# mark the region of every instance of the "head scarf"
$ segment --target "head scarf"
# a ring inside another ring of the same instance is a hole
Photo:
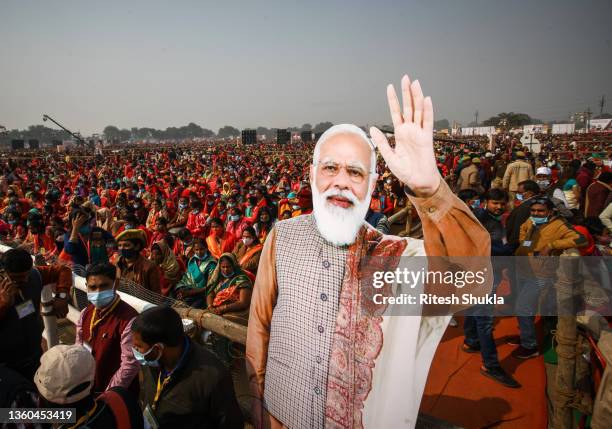
[[[162,269],[164,277],[168,282],[173,283],[178,282],[181,278],[182,274],[178,263],[174,254],[171,250],[168,245],[164,240],[160,240],[153,244],[160,249],[162,256],[162,261],[159,267]]]

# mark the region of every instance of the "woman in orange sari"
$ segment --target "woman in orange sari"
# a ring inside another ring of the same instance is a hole
[[[253,227],[248,227],[243,230],[242,238],[236,245],[234,248],[233,253],[236,257],[238,263],[242,269],[256,276],[263,245],[260,242]]]
[[[232,251],[236,240],[234,235],[225,231],[222,219],[217,218],[213,218],[210,223],[210,233],[206,240],[209,251],[215,259],[219,259],[221,255]]]

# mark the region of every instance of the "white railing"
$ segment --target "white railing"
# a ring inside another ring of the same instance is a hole
[[[185,328],[189,329],[195,325],[223,336],[237,343],[246,344],[246,326],[206,311],[173,304],[176,310],[182,318]],[[45,329],[43,335],[49,347],[58,344],[59,338],[57,331],[57,317],[45,314],[51,312],[52,292],[54,285],[44,285],[41,295],[42,310]],[[121,299],[135,309],[139,313],[151,307],[157,306],[156,304],[122,291],[117,291]],[[78,275],[73,272],[73,287],[87,294],[86,279],[82,276]],[[76,326],[80,317],[80,310],[69,303],[68,313],[66,319]],[[13,247],[0,244],[0,255]]]
[[[52,293],[54,285],[44,285],[41,296],[43,319],[45,329],[43,335],[49,347],[56,345],[59,341],[59,337],[57,331],[57,318],[51,315],[47,315],[52,309],[50,304],[53,299]],[[140,313],[146,309],[157,305],[141,299],[124,292],[117,291],[122,300],[127,303]],[[73,271],[73,287],[87,294],[86,280],[84,277],[77,275]],[[80,317],[80,310],[69,303],[68,313],[66,319],[76,325]],[[12,247],[0,244],[0,253],[3,253],[11,249]]]

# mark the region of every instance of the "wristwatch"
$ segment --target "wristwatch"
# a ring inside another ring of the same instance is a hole
[[[67,298],[67,294],[64,292],[59,292],[61,293],[53,294],[54,298],[65,299]]]

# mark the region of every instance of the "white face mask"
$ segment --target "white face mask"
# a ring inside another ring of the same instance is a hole
[[[541,190],[543,190],[547,189],[550,185],[550,180],[546,179],[541,179],[543,180],[536,180],[536,182],[539,186]]]
[[[250,238],[243,238],[242,240],[244,244],[244,245],[249,246],[254,242],[254,239],[249,237]]]

